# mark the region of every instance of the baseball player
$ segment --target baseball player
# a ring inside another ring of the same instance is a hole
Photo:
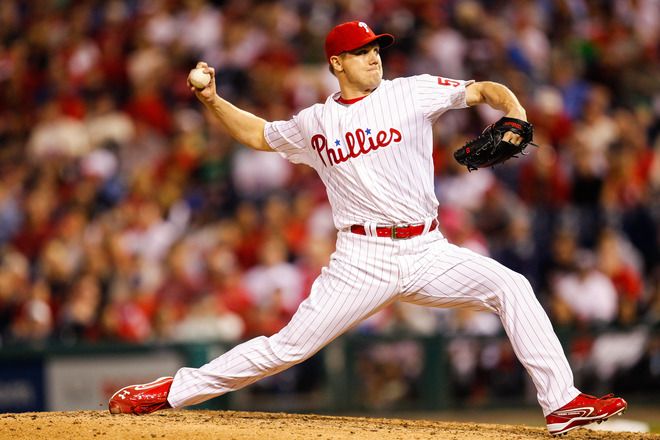
[[[289,323],[279,332],[269,337],[262,336],[242,343],[200,368],[182,368],[172,377],[161,378],[151,383],[124,387],[109,400],[110,413],[146,414],[164,408],[177,408],[196,404],[238,389],[300,363],[364,319],[397,300],[432,307],[461,307],[492,311],[499,316],[517,356],[533,380],[550,434],[556,435],[622,413],[628,405],[623,399],[610,395],[599,398],[583,394],[574,386],[572,372],[549,320],[526,279],[492,259],[448,243],[439,230],[432,161],[432,123],[446,111],[485,103],[509,116],[526,121],[526,112],[510,89],[498,83],[465,81],[427,75],[384,80],[379,50],[394,43],[392,34],[375,34],[365,22],[352,21],[335,26],[326,37],[325,52],[340,91],[284,121],[270,122],[236,107],[216,94],[214,69],[202,62],[196,65],[212,76],[211,82],[201,90],[188,85],[230,135],[243,145],[267,152],[275,151],[295,164],[303,163],[315,169],[326,187],[338,234],[336,250]],[[515,145],[521,139],[509,131],[503,137]]]

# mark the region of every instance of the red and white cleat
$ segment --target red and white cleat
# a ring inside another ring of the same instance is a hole
[[[119,390],[109,399],[108,408],[111,414],[119,414],[121,413],[141,415],[151,413],[160,409],[171,408],[167,399],[172,383],[174,377],[161,377],[152,382],[144,384],[130,385]]]
[[[566,433],[581,426],[596,422],[600,423],[615,415],[621,415],[627,408],[627,402],[623,399],[610,394],[600,398],[584,394],[580,394],[570,402],[546,416],[547,428],[551,435],[561,435]]]

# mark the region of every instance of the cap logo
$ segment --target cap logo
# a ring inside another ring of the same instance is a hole
[[[358,26],[364,28],[365,32],[370,33],[370,30],[367,24],[363,22],[360,21],[358,24]]]

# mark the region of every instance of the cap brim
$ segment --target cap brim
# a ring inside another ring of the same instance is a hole
[[[393,35],[389,34],[379,34],[381,35],[377,35],[375,40],[379,45],[381,48],[385,48],[391,46],[394,42],[395,40]]]

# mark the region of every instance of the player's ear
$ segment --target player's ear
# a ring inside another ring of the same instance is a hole
[[[338,56],[334,55],[330,57],[330,64],[333,68],[335,72],[338,72],[343,71],[342,63],[341,62],[341,58]]]

